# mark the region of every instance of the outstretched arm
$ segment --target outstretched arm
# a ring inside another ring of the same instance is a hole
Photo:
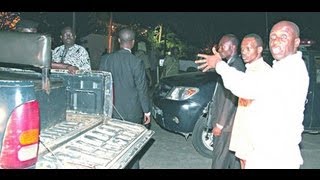
[[[195,61],[196,64],[198,64],[198,69],[202,69],[202,72],[205,72],[212,68],[215,68],[217,63],[221,61],[222,61],[222,59],[220,55],[220,54],[215,51],[213,51],[214,53],[214,55],[198,54],[197,56],[205,59],[200,59]]]

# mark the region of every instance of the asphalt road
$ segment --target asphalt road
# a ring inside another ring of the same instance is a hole
[[[154,121],[152,121],[151,129],[155,131],[152,140],[145,146],[144,150],[146,151],[140,161],[140,168],[143,169],[210,169],[211,165],[211,159],[206,158],[200,155],[192,146],[191,137],[186,140],[184,136],[167,131],[163,129]]]
[[[154,121],[152,123],[151,129],[155,131],[153,137],[145,147],[141,153],[142,157],[140,161],[140,168],[143,169],[211,169],[211,159],[206,158],[200,155],[192,146],[191,137],[186,140],[184,136],[167,131],[163,129]],[[320,135],[308,134],[303,134],[302,149],[302,155],[304,160],[304,164],[302,165],[301,169],[320,169]]]

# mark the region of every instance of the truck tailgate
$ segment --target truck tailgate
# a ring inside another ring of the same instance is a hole
[[[154,133],[153,131],[147,129],[141,125],[115,119],[106,119],[98,125],[92,122],[85,133],[79,134],[69,132],[69,138],[65,137],[60,137],[58,142],[51,141],[52,150],[44,151],[40,146],[40,155],[35,168],[42,169],[46,168],[53,169],[118,169],[125,168],[126,166],[132,159],[143,147],[149,140]],[[42,142],[46,139],[41,137]],[[61,139],[63,139],[64,145],[61,140]]]

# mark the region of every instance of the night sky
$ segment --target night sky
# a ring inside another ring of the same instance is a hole
[[[171,27],[172,30],[177,33],[180,37],[188,42],[193,44],[196,46],[202,46],[207,43],[217,42],[223,34],[232,33],[238,36],[241,40],[245,34],[252,33],[258,33],[265,41],[269,40],[267,35],[273,24],[281,20],[290,20],[296,23],[300,28],[301,34],[301,38],[307,38],[315,40],[320,43],[320,12],[115,12],[114,14],[113,12],[114,20],[120,23],[139,23],[147,26],[162,23]]]
[[[273,25],[280,20],[290,20],[296,23],[300,28],[302,39],[306,38],[315,40],[317,42],[317,46],[320,47],[320,12],[113,12],[113,19],[115,23],[126,24],[138,23],[145,26],[154,27],[155,25],[162,24],[166,27],[169,27],[172,31],[176,33],[181,40],[200,48],[217,43],[223,34],[232,33],[236,35],[241,40],[246,34],[253,33],[257,33],[262,37],[266,45],[268,42],[268,33]],[[88,12],[76,12],[77,16],[77,32],[80,32],[78,37],[84,36],[88,28],[87,19]],[[65,21],[68,23],[72,23],[72,12],[54,12],[49,13],[52,20],[59,22]],[[28,17],[33,14],[39,17],[38,13],[27,13]],[[54,32],[60,33],[60,27],[55,27],[59,29],[54,31]]]

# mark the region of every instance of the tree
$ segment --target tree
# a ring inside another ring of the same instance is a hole
[[[20,20],[20,13],[16,12],[0,12],[0,29],[3,30],[14,30],[16,26],[17,22],[21,21]]]

